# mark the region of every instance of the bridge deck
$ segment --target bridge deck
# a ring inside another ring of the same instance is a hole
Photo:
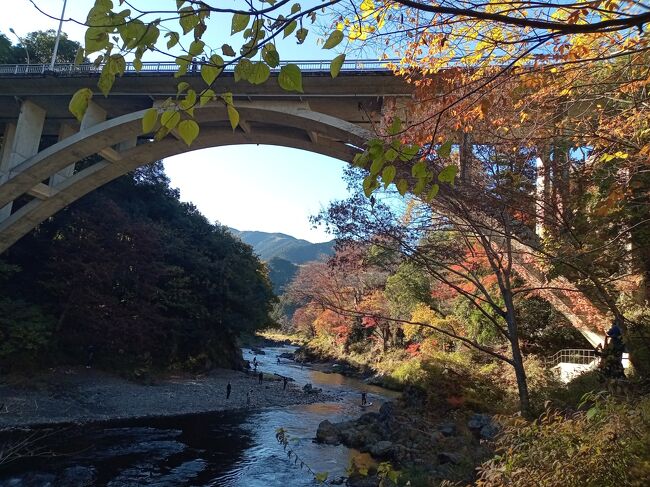
[[[97,93],[93,100],[107,111],[107,119],[150,107],[153,100],[176,96],[176,86],[179,81],[186,81],[197,91],[203,89],[205,85],[200,75],[200,66],[193,72],[192,67],[186,76],[175,78],[171,75],[178,67],[172,62],[143,63],[143,69],[138,73],[130,62],[125,75],[117,78],[109,97],[105,98],[99,94],[96,84],[101,69],[91,64],[56,64],[54,70],[50,70],[48,65],[0,65],[0,131],[4,130],[4,125],[18,117],[21,100],[29,99],[45,109],[48,113],[43,135],[55,136],[61,123],[73,124],[77,123],[69,112],[68,105],[71,95],[80,88],[89,87]],[[236,100],[242,101],[265,100],[269,101],[294,100],[307,102],[312,110],[334,116],[363,126],[370,122],[364,113],[376,112],[380,109],[382,97],[412,97],[413,87],[392,73],[386,66],[386,61],[355,60],[345,62],[338,77],[332,79],[329,70],[329,61],[285,61],[298,64],[303,72],[303,93],[286,92],[272,79],[261,85],[253,85],[247,82],[235,83],[232,68],[228,67],[213,86],[217,93],[232,92]],[[279,67],[272,71],[271,77],[278,77]]]

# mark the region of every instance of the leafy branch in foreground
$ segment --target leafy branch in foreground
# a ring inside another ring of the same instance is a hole
[[[226,92],[219,97],[214,90],[216,80],[227,66],[234,68],[234,82],[245,81],[254,85],[264,84],[269,78],[272,69],[280,67],[276,82],[283,90],[302,93],[302,72],[296,64],[280,65],[280,54],[277,49],[276,39],[282,34],[283,38],[294,34],[298,44],[302,44],[310,31],[302,24],[307,20],[314,24],[318,12],[340,1],[335,0],[304,9],[297,2],[289,8],[288,1],[267,0],[264,8],[250,7],[246,10],[216,8],[204,2],[177,0],[175,10],[140,10],[133,6],[124,10],[115,9],[112,0],[96,0],[84,23],[87,27],[84,45],[78,52],[74,63],[81,64],[88,56],[96,55],[93,64],[101,70],[97,86],[104,95],[108,96],[117,77],[123,75],[127,68],[127,58],[133,58],[133,68],[138,72],[143,68],[142,57],[148,51],[157,52],[173,58],[177,67],[174,77],[178,78],[199,70],[205,86],[197,91],[190,88],[187,82],[179,81],[176,99],[168,98],[161,110],[149,111],[143,121],[143,133],[155,130],[157,141],[173,131],[189,146],[199,134],[199,126],[194,120],[193,108],[221,98],[226,104],[229,119],[234,130],[239,122],[239,116],[232,102],[232,94]],[[238,50],[229,43],[209,46],[204,39],[211,14],[232,15],[230,37],[242,36]],[[92,89],[82,88],[73,97],[70,103],[70,110],[80,121],[93,95]],[[332,29],[323,44],[323,49],[334,49],[345,38],[340,30]],[[346,56],[342,53],[331,62],[331,77],[337,77]],[[165,43],[163,48],[159,47],[159,42]],[[160,124],[155,124],[160,116]]]

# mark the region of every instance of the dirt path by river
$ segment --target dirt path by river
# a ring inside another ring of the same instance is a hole
[[[256,375],[231,370],[219,369],[201,377],[179,376],[169,376],[155,380],[153,385],[143,385],[97,370],[74,367],[58,369],[23,381],[3,382],[0,377],[0,431],[13,428],[40,424],[73,423],[159,416],[167,416],[238,409],[250,407],[254,409],[337,400],[335,396],[324,393],[304,394],[301,388],[303,384],[294,384],[290,382],[284,391],[282,381],[264,380],[260,386]],[[230,380],[232,387],[231,397],[226,400],[226,386]],[[250,390],[250,406],[247,406],[247,394]]]

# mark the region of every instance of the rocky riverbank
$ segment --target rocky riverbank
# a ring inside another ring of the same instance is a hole
[[[316,441],[327,444],[342,444],[370,454],[378,461],[390,461],[394,468],[418,472],[434,483],[444,479],[454,481],[470,481],[475,467],[493,454],[489,442],[496,436],[498,429],[489,415],[457,411],[439,418],[425,417],[424,396],[418,393],[416,389],[407,389],[402,399],[384,403],[379,412],[368,412],[357,419],[334,424],[326,420],[319,424]],[[350,475],[348,486],[371,486],[378,478],[371,476]]]
[[[42,425],[107,421],[122,419],[180,415],[250,408],[254,409],[337,400],[335,396],[321,392],[303,393],[302,384],[289,383],[284,391],[280,378],[266,373],[261,385],[255,374],[230,370],[218,369],[202,376],[172,375],[157,378],[150,384],[135,383],[99,370],[77,367],[73,368],[59,368],[29,379],[7,381],[0,378],[0,431]],[[226,399],[226,387],[230,381],[232,389],[230,398]]]

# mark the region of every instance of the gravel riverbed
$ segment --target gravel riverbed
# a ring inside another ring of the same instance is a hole
[[[133,382],[99,370],[76,367],[58,369],[24,380],[0,380],[0,431],[39,425],[109,421],[122,419],[170,416],[241,409],[256,409],[339,400],[333,393],[303,393],[301,384],[289,382],[285,391],[281,380],[269,380],[271,376],[267,374],[262,384],[258,384],[258,378],[256,374],[223,369],[218,369],[202,376],[172,375],[156,378],[151,385]],[[226,387],[229,380],[233,389],[230,398],[226,400]],[[250,392],[250,405],[247,404],[247,392]]]

